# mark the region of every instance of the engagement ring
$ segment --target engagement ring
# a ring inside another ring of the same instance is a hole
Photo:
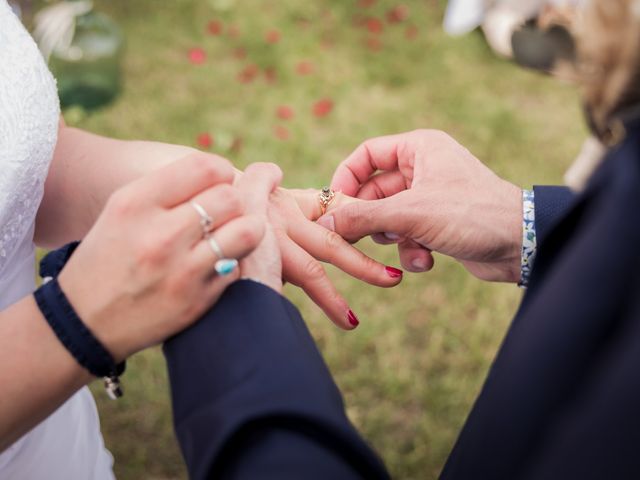
[[[319,198],[321,209],[322,215],[324,215],[329,205],[335,196],[335,192],[329,187],[326,186],[322,188],[318,198]]]

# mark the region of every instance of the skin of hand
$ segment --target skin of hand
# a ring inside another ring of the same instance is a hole
[[[403,272],[399,269],[381,264],[367,256],[336,233],[321,227],[314,221],[322,215],[319,199],[319,189],[289,190],[280,188],[271,194],[269,218],[280,247],[282,258],[284,279],[301,288],[325,313],[338,327],[349,330],[354,328],[360,323],[357,315],[350,309],[348,304],[329,279],[321,262],[330,263],[359,280],[381,287],[391,287],[401,283]],[[348,197],[338,195],[330,205],[334,208],[349,201]]]
[[[260,244],[265,230],[265,221],[261,216],[244,214],[244,201],[238,189],[231,185],[235,176],[231,163],[211,160],[209,155],[194,153],[127,185],[112,195],[100,216],[59,276],[59,284],[82,319],[118,362],[140,350],[158,343],[187,327],[217,300],[227,286],[239,277],[238,269],[226,276],[215,275],[214,267],[217,257],[204,237],[199,214],[190,202],[199,203],[213,219],[213,236],[227,257],[241,259]]]
[[[497,176],[466,149],[445,133],[433,130],[418,130],[412,132],[367,140],[340,164],[333,177],[332,188],[360,199],[329,210],[317,223],[351,241],[370,235],[380,243],[398,243],[401,263],[405,269],[415,272],[431,270],[433,264],[432,250],[450,256],[460,261],[472,274],[481,279],[491,281],[517,282],[520,277],[520,259],[522,240],[522,190]]]
[[[282,274],[282,261],[280,247],[269,219],[269,197],[276,189],[282,178],[282,172],[277,165],[268,163],[255,163],[246,168],[243,175],[236,181],[236,185],[241,193],[245,203],[245,213],[260,216],[266,225],[265,234],[257,248],[240,262],[240,270],[242,278],[259,282],[271,288],[281,294],[283,285]]]
[[[125,141],[104,137],[66,126],[61,119],[55,154],[45,186],[45,194],[38,214],[36,228],[36,241],[38,245],[51,248],[84,237],[94,224],[114,191],[185,156],[195,154],[207,157],[213,163],[228,163],[226,159],[216,155],[200,152],[190,147],[145,141]],[[287,190],[279,188],[273,193],[269,215],[278,239],[284,264],[283,279],[302,288],[327,314],[339,327],[352,330],[358,319],[332,284],[318,260],[330,262],[357,278],[382,287],[396,286],[402,280],[402,272],[392,267],[386,267],[366,257],[340,237],[317,226],[314,221],[321,215],[317,190]],[[234,169],[234,181],[239,181],[243,174],[240,170]]]

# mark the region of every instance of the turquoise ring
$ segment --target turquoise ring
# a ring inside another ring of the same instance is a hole
[[[231,274],[238,266],[238,260],[230,258],[226,258],[221,248],[215,239],[211,236],[207,235],[206,239],[212,250],[216,256],[217,260],[214,266],[216,273],[220,276],[225,276]]]
[[[238,260],[224,258],[219,260],[215,264],[215,270],[217,274],[221,276],[225,276],[231,274],[238,266]]]

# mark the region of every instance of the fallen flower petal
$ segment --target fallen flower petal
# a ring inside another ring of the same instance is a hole
[[[247,55],[246,49],[242,47],[238,47],[233,50],[233,55],[235,59],[241,60],[245,59]]]
[[[277,117],[283,120],[288,120],[294,117],[294,112],[292,108],[288,106],[284,105],[277,107],[276,113]]]
[[[383,32],[384,26],[382,22],[382,21],[377,18],[373,17],[369,17],[366,21],[366,27],[369,32],[375,34],[379,34]]]
[[[265,41],[270,44],[275,44],[279,42],[281,38],[281,33],[277,30],[271,30],[266,33],[265,37]]]
[[[203,64],[206,60],[206,52],[201,48],[193,48],[189,50],[188,55],[189,61],[193,64],[200,65],[198,64]]]
[[[272,84],[276,82],[277,80],[277,72],[275,68],[273,67],[268,67],[264,69],[264,73],[265,79],[267,83]]]
[[[417,26],[413,25],[408,25],[405,31],[405,35],[407,39],[413,40],[414,39],[418,36],[419,32]]]
[[[315,69],[313,63],[309,61],[300,61],[296,66],[296,73],[302,76],[309,75],[313,73]]]
[[[288,140],[290,136],[290,132],[289,131],[286,127],[279,125],[277,125],[274,129],[274,133],[277,138],[281,140]]]
[[[358,2],[358,6],[362,8],[367,8],[373,6],[376,2],[376,0],[359,0]]]
[[[197,135],[196,141],[198,146],[204,148],[210,148],[213,144],[213,140],[212,136],[208,133],[201,133]]]
[[[405,5],[399,5],[387,11],[386,18],[389,23],[399,23],[404,21],[408,18],[409,14],[409,8]]]
[[[223,30],[223,25],[221,21],[217,20],[213,20],[208,23],[207,28],[208,33],[213,36],[218,36],[222,34]]]
[[[256,78],[259,73],[259,67],[254,64],[248,64],[238,75],[238,80],[242,83],[248,83],[252,81]]]
[[[331,99],[326,98],[318,101],[314,104],[313,109],[313,115],[320,118],[325,116],[329,114],[332,110],[334,105]]]

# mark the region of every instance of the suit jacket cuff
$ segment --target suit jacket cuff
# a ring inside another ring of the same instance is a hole
[[[535,223],[537,243],[540,244],[558,221],[568,210],[576,195],[568,187],[558,186],[533,186],[535,197]]]

